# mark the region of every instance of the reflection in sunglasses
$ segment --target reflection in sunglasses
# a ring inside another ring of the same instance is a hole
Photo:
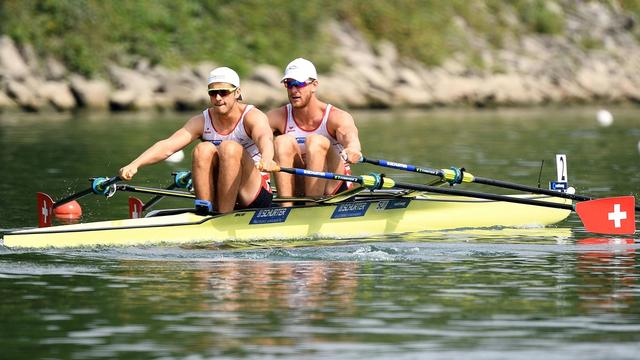
[[[286,88],[290,89],[294,87],[303,88],[310,84],[311,82],[304,81],[304,82],[299,81],[291,79],[289,79],[285,81],[284,84]]]
[[[223,89],[208,89],[208,92],[209,96],[215,97],[219,95],[222,97],[226,97],[227,96],[231,93],[237,89],[235,88],[227,88]]]

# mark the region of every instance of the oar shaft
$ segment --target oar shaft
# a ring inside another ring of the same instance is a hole
[[[562,204],[530,199],[518,198],[510,196],[485,193],[449,188],[437,187],[425,185],[407,183],[395,182],[396,187],[405,189],[437,193],[450,195],[471,197],[489,200],[500,201],[523,204],[554,208],[572,210],[574,210],[574,206],[569,204]]]
[[[152,194],[162,196],[167,196],[183,198],[188,198],[192,199],[196,196],[189,192],[167,189],[152,188],[150,187],[134,186],[126,184],[120,184],[117,188],[118,190],[137,193]]]
[[[301,176],[308,176],[327,179],[332,180],[337,180],[353,182],[362,184],[363,182],[362,177],[353,176],[349,175],[338,174],[327,172],[320,172],[297,168],[279,167],[278,171]]]
[[[168,190],[172,190],[178,187],[182,188],[186,188],[190,186],[192,176],[191,172],[183,171],[178,172],[171,173],[174,177],[174,182],[164,189]],[[164,198],[164,195],[158,194],[149,200],[145,203],[143,205],[142,211],[146,211],[152,207]]]
[[[81,191],[54,202],[53,208],[57,208],[59,206],[87,195],[93,193],[95,193],[93,187],[89,188]],[[101,190],[108,187],[123,179],[117,176],[108,179],[100,184]]]
[[[164,195],[155,195],[155,196],[143,204],[143,211],[147,210],[164,198]],[[175,189],[176,185],[175,184],[171,184],[164,190],[171,190]]]
[[[480,177],[474,177],[474,183],[506,188],[534,193],[547,195],[579,201],[585,201],[594,200],[597,198],[577,194],[573,194],[554,190],[539,188],[515,183],[507,182],[499,180]],[[635,206],[635,210],[640,210],[640,204]]]
[[[393,187],[405,189],[460,196],[507,202],[530,205],[571,210],[575,210],[572,204],[562,204],[530,199],[519,198],[510,196],[485,193],[471,191],[417,184],[397,182],[390,178],[380,176],[380,182],[374,182],[367,180],[367,176],[348,176],[324,172],[317,172],[293,168],[280,168],[281,171],[303,176],[308,176],[331,179],[338,179],[338,175],[341,180],[356,182],[373,189],[388,188]]]
[[[595,199],[593,197],[546,189],[493,179],[486,178],[470,175],[466,171],[462,181],[515,190],[528,192],[536,194],[540,194],[579,201],[586,201]],[[385,167],[437,176],[444,180],[446,176],[445,171],[412,165],[376,159],[372,159],[363,157],[361,161]],[[640,204],[635,206],[635,210],[640,210]]]
[[[373,159],[362,157],[362,161],[365,162],[380,166],[402,170],[420,173],[441,177],[445,176],[442,170],[420,167],[408,164],[393,162],[385,160]]]
[[[473,182],[475,183],[492,186],[499,187],[528,192],[547,195],[564,198],[581,201],[593,200],[592,197],[582,195],[566,193],[554,190],[545,189],[531,186],[503,181],[499,180],[480,177],[475,176]]]

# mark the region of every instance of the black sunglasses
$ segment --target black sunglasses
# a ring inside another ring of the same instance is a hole
[[[215,97],[219,95],[222,97],[225,97],[236,90],[236,88],[227,88],[223,89],[208,89],[208,92],[209,96]]]

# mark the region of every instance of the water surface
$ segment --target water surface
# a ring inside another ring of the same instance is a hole
[[[410,359],[539,359],[635,359],[640,348],[640,316],[637,245],[635,237],[616,238],[585,233],[574,215],[556,227],[537,229],[474,229],[414,234],[318,244],[274,242],[251,248],[185,247],[137,247],[31,251],[0,248],[0,347],[5,358],[107,359],[171,358]],[[568,154],[569,180],[578,192],[598,196],[636,194],[640,186],[638,143],[640,136],[639,109],[614,109],[615,122],[609,127],[600,127],[595,120],[595,109],[545,109],[489,111],[355,112],[366,156],[433,167],[463,166],[476,175],[536,185],[540,174],[542,187],[555,176],[554,154]],[[150,144],[167,135],[186,120],[185,114],[139,115],[0,115],[0,130],[0,229],[36,225],[33,193],[44,190],[57,197],[88,187],[89,176],[110,176]],[[118,194],[113,198],[88,197],[81,200],[87,221],[126,216],[126,195]],[[141,170],[134,183],[152,186],[168,185],[170,171],[189,168],[188,158],[180,164],[163,163]],[[383,169],[385,173],[404,181],[426,182],[422,176]],[[382,171],[372,166],[355,165],[355,174]],[[180,200],[163,200],[163,206],[184,206]]]

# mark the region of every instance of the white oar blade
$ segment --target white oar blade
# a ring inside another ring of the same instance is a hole
[[[632,195],[619,197],[605,198],[579,202],[577,203],[575,208],[587,231],[595,233],[612,234],[634,234],[636,230],[635,217],[635,199]]]

